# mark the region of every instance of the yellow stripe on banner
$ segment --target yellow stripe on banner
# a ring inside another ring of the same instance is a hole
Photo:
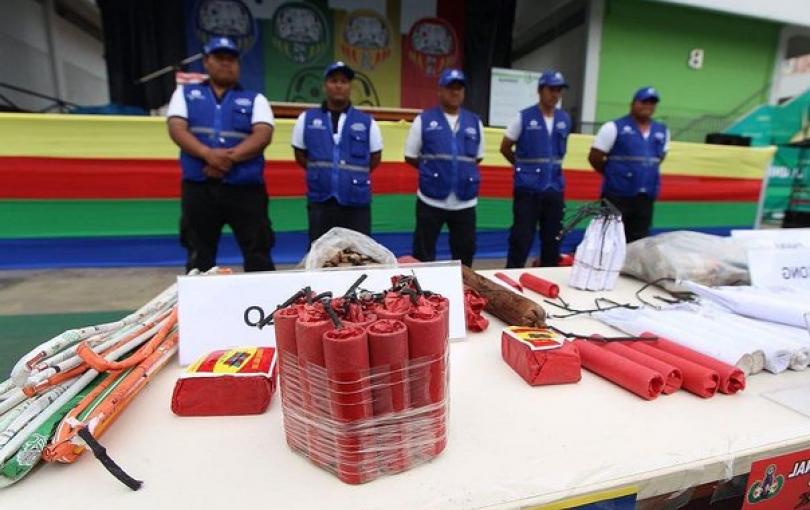
[[[630,487],[618,488],[576,497],[545,505],[525,508],[524,510],[564,510],[578,507],[579,506],[615,499],[638,493],[638,488]]]
[[[165,159],[178,157],[178,150],[168,137],[165,118],[159,117],[0,113],[0,156],[56,157],[71,158]],[[662,166],[663,174],[750,179],[762,179],[775,151],[775,147],[755,148],[672,142],[670,151]],[[383,160],[390,162],[403,161],[403,150],[410,124],[404,121],[379,123],[384,141]],[[568,149],[563,165],[568,170],[591,171],[587,159],[593,137],[589,135],[572,134],[569,138]],[[293,160],[291,145],[292,119],[277,119],[273,142],[264,154],[268,160]],[[509,167],[499,150],[504,130],[486,127],[484,165]]]

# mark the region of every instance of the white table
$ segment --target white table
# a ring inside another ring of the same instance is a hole
[[[761,397],[767,391],[810,384],[810,371],[751,376],[745,391],[734,396],[720,395],[706,401],[683,391],[648,402],[586,371],[578,385],[530,387],[501,360],[499,339],[502,323],[493,318],[488,330],[451,345],[451,390],[449,442],[446,451],[431,463],[393,477],[382,478],[362,486],[348,486],[288,449],[284,440],[280,401],[277,394],[268,412],[260,417],[178,418],[169,409],[172,386],[181,369],[173,366],[163,370],[101,439],[111,454],[130,474],[145,481],[143,488],[134,494],[108,474],[88,452],[74,465],[46,465],[18,484],[0,492],[0,509],[51,508],[62,510],[96,508],[136,509],[173,508],[214,509],[260,508],[295,509],[425,509],[516,508],[626,485],[637,486],[643,499],[747,472],[753,460],[787,451],[810,447],[810,419]],[[613,292],[595,294],[566,288],[567,269],[534,269],[533,273],[560,283],[564,298],[576,306],[589,307],[598,294],[630,302],[640,283],[623,277]],[[578,332],[614,334],[615,330],[585,316],[553,323]],[[520,271],[509,271],[516,279]]]

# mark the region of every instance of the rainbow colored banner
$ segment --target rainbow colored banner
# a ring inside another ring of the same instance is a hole
[[[185,255],[178,242],[180,171],[177,159],[178,151],[166,134],[165,119],[152,117],[0,114],[0,180],[0,268],[165,265],[182,265]],[[749,148],[673,142],[663,168],[662,194],[655,210],[655,230],[689,229],[717,233],[753,226],[764,172],[774,153],[773,148]],[[403,162],[403,145],[410,124],[403,122],[380,122],[384,140],[383,163],[372,173],[373,198],[372,213],[374,236],[398,255],[409,253],[414,224],[416,171]],[[280,264],[300,261],[307,246],[305,185],[304,172],[295,165],[289,145],[293,120],[278,120],[273,144],[267,149],[265,174],[270,200],[270,214],[278,239],[272,256]],[[488,127],[478,214],[478,258],[504,258],[511,221],[512,169],[497,151],[503,131]],[[600,176],[588,168],[586,156],[593,137],[571,134],[568,153],[564,162],[568,213],[583,203],[599,197]],[[225,235],[220,250],[219,263],[237,264],[242,260],[231,235]],[[571,251],[582,235],[576,232],[565,238],[564,249]],[[439,257],[449,257],[445,238],[440,239]]]

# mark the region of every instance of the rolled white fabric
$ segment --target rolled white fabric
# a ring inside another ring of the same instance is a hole
[[[788,367],[793,370],[805,370],[810,364],[810,336],[804,342],[799,339],[802,335],[802,331],[798,328],[775,323],[757,320],[724,312],[712,312],[712,318],[720,325],[740,331],[756,344],[765,346],[764,350],[769,345],[778,350],[790,350],[791,358]]]
[[[675,325],[667,321],[658,320],[654,315],[650,315],[650,309],[631,310],[620,308],[594,313],[593,317],[599,320],[633,335],[639,335],[645,332],[651,332],[721,361],[738,367],[746,374],[750,374],[755,367],[752,355],[742,345],[731,343],[724,339],[717,338],[698,329],[693,329],[687,324]]]
[[[736,363],[731,363],[742,369],[746,366],[750,367],[746,374],[755,374],[761,372],[768,364],[768,358],[763,350],[749,343],[740,342],[738,338],[729,335],[727,331],[719,330],[709,321],[692,312],[686,312],[681,306],[670,309],[662,310],[647,308],[642,312],[655,321],[664,324],[681,332],[681,338],[685,338],[682,342],[688,342],[690,337],[711,345],[727,353],[729,357],[739,356],[741,360]],[[780,359],[780,363],[773,368],[786,371],[790,353],[785,352]],[[697,342],[693,348],[708,355],[709,345],[702,347]],[[784,367],[780,366],[784,362]]]
[[[689,310],[676,310],[659,312],[659,316],[670,316],[673,320],[683,323],[689,323],[715,336],[740,345],[753,354],[758,351],[762,351],[764,358],[763,363],[764,369],[772,373],[781,373],[789,368],[794,354],[797,350],[778,338],[765,338],[765,333],[756,333],[735,321],[733,315],[722,313],[714,313],[708,310],[693,309]]]

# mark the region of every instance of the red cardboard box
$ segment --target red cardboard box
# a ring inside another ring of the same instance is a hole
[[[511,326],[504,329],[502,333],[502,356],[505,362],[515,370],[531,386],[576,383],[581,379],[581,364],[579,352],[575,345],[547,328],[538,328]]]
[[[276,349],[271,347],[252,347],[217,351],[211,353],[192,364],[176,383],[173,394],[171,407],[173,412],[180,416],[213,416],[262,414],[268,407],[276,387]]]

